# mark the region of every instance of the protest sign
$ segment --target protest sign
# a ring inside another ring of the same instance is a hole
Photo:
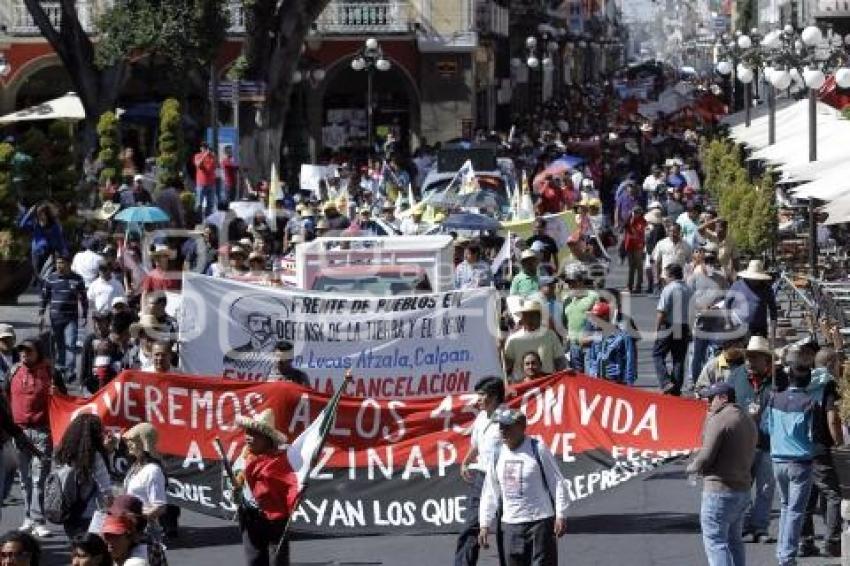
[[[181,368],[188,373],[219,376],[252,381],[265,381],[273,367],[273,349],[278,341],[288,341],[294,345],[294,366],[308,374],[315,389],[330,392],[340,383],[347,368],[359,376],[352,390],[354,395],[374,397],[428,396],[469,391],[476,380],[484,375],[501,375],[501,364],[497,348],[496,317],[498,296],[492,288],[406,296],[361,296],[268,289],[229,280],[185,272],[180,324]]]
[[[476,414],[474,393],[421,399],[380,399],[344,397],[339,405],[336,422],[310,476],[310,487],[294,518],[293,530],[317,535],[348,536],[367,534],[435,533],[456,531],[466,518],[468,486],[459,478],[459,467],[468,449],[471,426]],[[108,428],[124,429],[144,420],[157,427],[168,478],[168,493],[171,501],[204,514],[231,517],[234,509],[222,481],[222,471],[212,440],[220,436],[231,461],[242,452],[243,433],[234,425],[237,415],[251,416],[271,407],[281,430],[291,441],[317,416],[331,397],[287,382],[252,383],[170,374],[125,372],[89,399],[57,395],[50,400],[50,419],[53,438],[58,440],[76,412],[92,412],[101,416]],[[614,487],[673,458],[698,449],[706,410],[704,402],[661,395],[565,372],[516,386],[516,394],[506,404],[526,413],[529,433],[551,449],[564,475],[567,494],[573,502]]]
[[[546,221],[546,234],[553,238],[559,249],[558,259],[561,266],[569,259],[570,253],[567,243],[570,235],[577,226],[574,213],[570,212],[562,212],[555,214],[547,214],[542,216]],[[534,234],[534,217],[532,219],[503,222],[500,234],[504,236],[508,233],[515,234],[521,239],[526,240]]]

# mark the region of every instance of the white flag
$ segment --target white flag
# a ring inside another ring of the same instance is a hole
[[[498,272],[504,262],[511,259],[511,233],[508,232],[504,240],[504,242],[498,254],[495,256],[491,265],[491,271],[494,275]]]

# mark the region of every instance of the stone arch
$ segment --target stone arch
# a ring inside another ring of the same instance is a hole
[[[376,105],[376,126],[380,125],[381,117],[389,117],[391,112],[397,112],[400,120],[405,122],[402,126],[407,130],[411,147],[418,147],[421,131],[421,95],[417,81],[406,67],[397,59],[385,53],[385,57],[392,63],[391,70],[384,72],[376,72],[373,92],[379,101]],[[338,58],[325,67],[325,78],[316,88],[309,108],[311,129],[315,138],[321,140],[321,129],[324,123],[324,113],[333,102],[334,93],[352,100],[352,105],[363,109],[366,105],[366,73],[354,71],[350,68],[350,63],[356,53],[352,52]],[[401,101],[390,100],[391,104],[382,108],[380,101],[382,94],[389,93],[393,95],[402,95],[406,103],[402,109],[400,104],[393,108],[392,103]],[[397,80],[395,89],[387,90],[393,79]]]
[[[48,70],[52,70],[59,76],[61,81],[45,95],[44,100],[61,95],[73,89],[69,76],[56,53],[48,53],[29,60],[15,72],[10,81],[5,87],[3,96],[9,106],[14,108],[23,106],[18,103],[19,94],[34,78]]]

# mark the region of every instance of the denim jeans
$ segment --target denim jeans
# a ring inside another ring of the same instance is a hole
[[[210,185],[206,186],[202,185],[197,185],[195,190],[196,204],[196,210],[202,211],[205,217],[213,213],[217,209],[216,196],[216,185]]]
[[[676,385],[676,391],[680,392],[683,386],[687,353],[690,336],[689,328],[685,326],[677,326],[658,331],[658,337],[653,346],[653,358],[660,387],[663,389],[671,382]],[[668,353],[671,358],[672,366],[668,371],[667,360]]]
[[[569,368],[579,372],[584,372],[584,349],[577,343],[570,343],[569,350],[570,357],[569,362]]]
[[[454,566],[475,566],[478,562],[479,553],[480,549],[477,538],[480,531],[479,518],[479,509],[481,493],[484,485],[485,473],[480,471],[473,471],[474,480],[468,487],[468,494],[465,524],[458,538],[454,562]],[[498,518],[496,536],[497,550],[500,564],[504,564],[504,553],[502,547],[502,531],[500,517]]]
[[[19,471],[24,502],[25,518],[41,524],[45,522],[43,512],[44,485],[50,471],[52,447],[51,437],[49,431],[45,429],[24,429],[25,436],[45,455],[43,460],[25,450],[18,449]]]
[[[745,550],[742,538],[742,528],[744,513],[750,501],[750,492],[721,492],[703,491],[700,520],[704,546],[709,566],[745,566]]]
[[[706,362],[709,358],[709,351],[713,341],[703,338],[698,338],[695,336],[692,343],[692,354],[691,358],[689,378],[686,385],[686,389],[693,389]]]
[[[752,473],[755,491],[752,503],[746,514],[745,525],[745,531],[749,531],[767,534],[770,522],[770,514],[776,485],[773,470],[773,464],[768,450],[756,449],[752,469]]]
[[[222,182],[217,183],[217,204],[227,204],[232,200],[234,191],[233,187],[227,186]]]
[[[56,367],[63,369],[66,376],[76,375],[76,358],[78,331],[78,323],[76,317],[72,318],[74,319],[55,322],[51,322],[56,360]]]
[[[776,483],[780,496],[780,515],[777,542],[777,557],[780,566],[791,566],[796,564],[796,556],[806,509],[812,485],[812,462],[774,461],[773,465]]]
[[[821,495],[824,501],[824,519],[826,530],[825,541],[834,545],[840,544],[842,525],[840,510],[841,503],[840,484],[831,453],[828,449],[825,453],[815,456],[812,465],[812,482],[813,486],[806,510],[806,514],[801,533],[801,538],[805,541],[814,542],[814,535],[813,516],[817,510]]]

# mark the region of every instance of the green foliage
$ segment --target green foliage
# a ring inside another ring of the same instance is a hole
[[[228,80],[241,80],[247,78],[248,62],[244,54],[240,54],[234,61],[227,73]]]
[[[195,65],[203,66],[211,61],[225,37],[228,21],[224,0],[128,0],[116,3],[101,16],[97,24],[101,33],[96,49],[95,59],[98,67],[105,68],[123,60],[135,60],[143,56],[149,56],[166,65],[174,72],[183,72]]]
[[[22,178],[18,185],[26,190],[25,199],[28,203],[49,199],[62,203],[72,201],[79,174],[76,166],[77,160],[75,154],[74,142],[71,132],[72,125],[66,121],[55,121],[50,124],[47,135],[41,129],[31,128],[21,138],[20,151],[31,158],[15,176]]]
[[[120,149],[120,145],[118,125],[118,120],[115,114],[110,110],[101,115],[97,128],[97,132],[99,139],[99,148],[98,159],[101,169],[99,178],[101,185],[106,185],[110,179],[114,179],[118,180],[120,176],[121,167],[119,155]]]
[[[23,257],[25,253],[25,247],[24,238],[17,227],[18,204],[12,184],[12,163],[15,153],[14,147],[7,143],[0,143],[0,259],[17,259]]]
[[[172,185],[178,180],[185,152],[185,147],[182,128],[182,118],[180,102],[175,99],[171,98],[164,101],[160,110],[160,117],[157,164],[158,176],[158,185],[162,187]]]
[[[847,106],[841,110],[841,114],[844,119],[850,120],[850,105]]]
[[[741,148],[727,140],[715,139],[710,141],[704,141],[700,149],[701,158],[706,177],[706,188],[709,193],[718,203],[720,215],[728,220],[730,234],[741,252],[752,255],[759,255],[775,245],[777,219],[774,195],[773,177],[770,171],[754,183],[750,181],[746,170],[742,164]]]

